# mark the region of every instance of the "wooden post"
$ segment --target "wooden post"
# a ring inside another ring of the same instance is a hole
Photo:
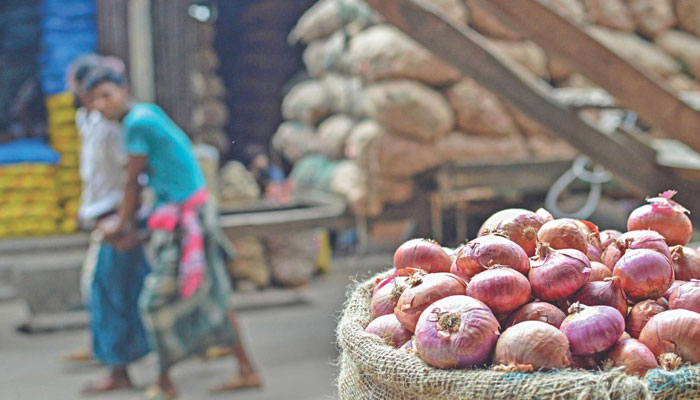
[[[112,55],[121,58],[128,66],[129,60],[128,10],[128,2],[123,0],[101,0],[97,2],[97,14],[98,36],[99,41],[98,48],[99,53],[105,55]]]
[[[129,67],[131,79],[131,88],[132,92],[138,100],[151,102],[155,100],[153,58],[153,47],[151,23],[151,7],[150,0],[129,0],[128,13],[128,23],[129,54],[130,62]]]

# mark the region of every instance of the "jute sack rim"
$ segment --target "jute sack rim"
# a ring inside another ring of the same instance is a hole
[[[342,382],[338,382],[338,386],[348,385],[347,370],[357,371],[364,380],[371,380],[382,386],[394,388],[399,392],[411,394],[424,399],[524,399],[700,399],[700,365],[686,366],[671,372],[660,369],[650,370],[643,380],[616,370],[596,372],[570,369],[548,372],[518,373],[505,373],[483,368],[467,370],[443,370],[430,367],[416,356],[388,346],[378,336],[366,333],[364,329],[371,320],[369,311],[373,289],[379,281],[389,276],[392,271],[386,271],[349,287],[348,294],[336,332],[339,346],[341,350],[340,365]],[[485,386],[493,389],[485,393]]]

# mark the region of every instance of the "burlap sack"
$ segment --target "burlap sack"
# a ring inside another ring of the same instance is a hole
[[[676,15],[678,18],[680,27],[685,30],[696,35],[700,35],[700,3],[696,0],[675,0],[675,7]]]
[[[372,119],[365,119],[354,126],[347,138],[345,146],[345,157],[351,159],[362,159],[366,157],[368,149],[373,142],[381,137],[385,132],[382,126]]]
[[[494,38],[508,40],[516,40],[523,39],[519,32],[507,25],[492,14],[480,4],[483,0],[466,0],[465,2],[469,9],[469,23],[472,28],[483,34]]]
[[[285,120],[297,120],[313,125],[333,112],[330,95],[324,82],[317,80],[308,80],[296,84],[285,96],[282,102],[282,114]]]
[[[527,148],[522,137],[518,136],[497,137],[489,136],[467,134],[462,132],[452,132],[447,136],[436,143],[435,150],[442,158],[446,162],[483,162],[487,161],[492,162],[498,160],[519,160],[528,158]]]
[[[382,273],[351,288],[336,331],[340,351],[339,364],[339,374],[336,384],[340,400],[409,400],[543,400],[642,400],[663,399],[667,400],[696,399],[700,396],[700,366],[684,367],[672,372],[651,370],[643,380],[620,372],[593,372],[573,370],[527,373],[504,373],[485,369],[463,370],[441,370],[430,367],[415,355],[387,346],[378,336],[366,333],[364,329],[371,320],[369,311],[372,291],[378,280],[387,277],[389,273]]]
[[[277,130],[272,137],[272,146],[274,150],[282,154],[289,162],[296,162],[306,155],[316,150],[315,131],[313,127],[299,121],[286,121],[281,123]]]
[[[330,160],[334,160],[342,158],[344,154],[346,140],[355,124],[355,120],[344,114],[336,114],[329,117],[319,124],[316,140],[318,145],[319,152]]]
[[[518,135],[517,125],[507,113],[498,97],[480,85],[470,78],[464,78],[447,89],[446,94],[449,101],[456,114],[456,124],[459,129],[466,132],[477,134],[497,136],[503,136]]]
[[[192,127],[195,129],[216,128],[223,127],[228,122],[229,116],[229,110],[227,106],[223,101],[215,99],[209,99],[200,103],[194,110],[192,114]]]
[[[357,117],[361,117],[365,116],[362,99],[364,95],[364,88],[363,83],[360,78],[333,73],[328,73],[323,77],[321,81],[324,86],[325,90],[327,105],[333,113],[341,113]]]
[[[636,29],[635,22],[629,9],[623,0],[584,0],[590,18],[593,23],[602,26],[622,31],[632,32]]]
[[[500,52],[506,57],[521,65],[535,75],[544,79],[550,79],[547,60],[547,57],[544,51],[532,41],[513,41],[491,40],[488,42],[493,45],[496,51]]]
[[[655,42],[659,47],[679,60],[687,67],[696,78],[700,78],[700,39],[696,36],[677,30],[667,30],[657,36]]]
[[[315,40],[329,36],[349,23],[356,25],[353,29],[358,29],[357,26],[363,26],[371,24],[373,20],[373,10],[364,2],[360,0],[321,0],[316,3],[302,15],[295,26],[290,33],[288,39],[290,43],[294,43],[301,42],[307,44]]]
[[[412,79],[424,82],[430,85],[441,84],[457,80],[460,75],[459,71],[443,61],[395,27],[387,24],[381,24],[369,28],[353,37],[349,44],[347,57],[352,73],[368,81],[373,81],[385,79]]]
[[[368,86],[365,91],[364,99],[364,109],[367,115],[378,121],[388,129],[407,138],[424,141],[430,141],[442,137],[453,128],[455,119],[454,113],[443,95],[430,87],[415,81],[405,80],[398,80],[394,81],[386,81]]]
[[[629,8],[636,23],[638,31],[647,36],[652,38],[672,27],[676,24],[677,20],[674,12],[672,0],[628,0]]]
[[[588,22],[588,17],[584,8],[580,1],[581,0],[539,0],[563,16],[567,17],[577,23],[583,24]]]
[[[446,16],[452,19],[457,22],[464,24],[467,24],[469,17],[469,11],[464,1],[462,0],[433,0],[429,3],[440,9],[444,14]]]
[[[692,79],[683,73],[678,74],[674,75],[667,78],[666,83],[673,89],[677,91],[700,91],[700,82]]]
[[[442,155],[437,152],[435,143],[424,143],[408,139],[392,133],[386,133],[372,144],[370,152],[374,158],[373,162],[376,163],[376,170],[383,176],[395,179],[404,179],[436,167],[442,162],[446,161]]]
[[[346,46],[347,38],[345,32],[339,30],[326,39],[321,39],[311,42],[304,51],[302,57],[306,69],[310,76],[318,78],[330,71],[341,72],[346,72],[347,68],[346,53]]]

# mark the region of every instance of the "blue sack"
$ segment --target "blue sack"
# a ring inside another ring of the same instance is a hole
[[[55,164],[59,163],[60,155],[42,140],[38,139],[19,139],[4,144],[0,144],[0,165],[33,162]]]

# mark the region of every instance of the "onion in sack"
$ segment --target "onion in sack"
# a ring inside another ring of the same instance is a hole
[[[591,272],[590,262],[582,252],[572,249],[554,250],[545,243],[538,245],[537,256],[531,260],[531,268],[528,276],[533,294],[537,298],[548,301],[557,301],[565,299],[573,294],[585,284]]]
[[[660,253],[656,251],[648,249],[639,249],[635,250],[628,250],[616,264],[613,270],[613,275],[621,278],[622,287],[627,297],[633,301],[640,301],[646,299],[657,299],[663,296],[670,287],[674,279],[673,270],[669,259]]]
[[[497,342],[493,358],[493,364],[511,366],[523,371],[530,370],[545,370],[565,368],[571,364],[568,356],[569,348],[569,343],[566,337],[561,331],[547,323],[539,321],[524,321],[505,330]]]
[[[544,302],[532,302],[524,305],[511,314],[507,320],[506,327],[510,327],[525,321],[538,321],[547,323],[556,328],[560,327],[562,321],[566,318],[566,314],[561,310],[552,304]]]
[[[628,230],[650,229],[659,233],[666,239],[668,246],[681,245],[685,246],[690,240],[692,233],[692,223],[686,214],[690,212],[682,206],[671,199],[677,191],[669,190],[659,194],[659,197],[647,199],[648,204],[639,207],[631,212],[627,222]]]
[[[620,258],[624,255],[627,250],[636,249],[650,249],[658,251],[671,260],[671,255],[670,250],[663,237],[657,232],[649,230],[639,230],[628,232],[620,236],[613,245],[608,246],[603,255],[603,263],[607,266],[612,269]]]
[[[671,256],[675,279],[679,280],[688,281],[695,279],[700,279],[700,253],[696,250],[691,248],[678,245],[671,248]]]
[[[604,280],[605,281],[592,282],[585,284],[575,295],[573,301],[589,306],[603,305],[612,307],[618,310],[623,318],[627,317],[628,306],[626,296],[621,286],[620,277],[611,277]]]
[[[505,265],[523,274],[527,274],[530,267],[529,258],[523,249],[514,242],[499,234],[490,234],[476,238],[469,242],[460,249],[450,271],[451,272],[463,278],[468,279],[494,265]]]
[[[673,353],[679,356],[685,362],[695,363],[700,363],[700,314],[692,311],[680,309],[665,311],[651,318],[642,331],[640,335],[639,340],[643,343],[654,353],[657,358],[663,354],[668,353]]]
[[[499,211],[488,218],[480,228],[478,236],[483,236],[492,233],[501,232],[524,249],[529,258],[535,254],[538,231],[545,222],[543,218],[531,211],[523,209],[513,208]]]
[[[669,307],[671,310],[676,309],[684,309],[700,313],[700,280],[692,280],[691,282],[681,285],[670,295],[669,302]]]
[[[643,328],[650,319],[661,312],[668,310],[668,305],[657,300],[645,300],[634,305],[631,309],[627,317],[626,326],[627,332],[634,338],[638,338]]]
[[[566,218],[561,218],[550,221],[544,224],[538,232],[537,237],[539,242],[548,243],[552,248],[560,250],[563,249],[575,249],[580,251],[585,254],[589,245],[586,239],[586,235],[577,224],[575,220]]]
[[[504,315],[516,309],[525,304],[530,300],[531,294],[531,289],[528,279],[522,274],[510,268],[503,266],[495,266],[478,274],[469,282],[466,294],[483,302],[497,315]]]
[[[608,357],[611,367],[623,367],[623,371],[630,375],[636,375],[640,377],[644,377],[649,369],[653,369],[659,367],[654,353],[649,348],[637,339],[624,339],[619,341],[608,353]]]
[[[663,297],[667,300],[669,300],[672,293],[680,286],[688,282],[689,281],[678,280],[674,280],[670,287],[669,288],[666,292]]]
[[[569,310],[570,314],[562,323],[560,329],[566,336],[570,343],[571,353],[574,355],[592,355],[606,350],[615,344],[619,339],[623,333],[625,328],[625,322],[619,311],[614,308],[607,306],[586,306],[578,303],[574,303]]]
[[[412,333],[405,328],[398,320],[394,314],[390,314],[386,315],[383,315],[371,321],[365,329],[365,332],[377,335],[385,341],[385,343],[393,347],[398,348],[402,346],[411,339]]]
[[[444,273],[424,274],[419,272],[413,274],[407,281],[408,285],[399,298],[397,305],[394,311],[397,317],[408,330],[414,331],[417,322],[422,312],[431,304],[438,300],[449,296],[466,294],[466,284],[461,278],[449,273]]]
[[[535,211],[535,214],[541,217],[544,223],[548,222],[554,219],[553,215],[550,212],[543,208],[540,208]]]
[[[606,278],[612,276],[612,270],[603,264],[595,261],[590,261],[591,268],[591,272],[588,279],[588,282],[602,281]]]
[[[622,233],[616,230],[608,229],[610,230],[604,230],[600,232],[601,249],[604,250],[619,237]]]
[[[452,261],[448,255],[437,242],[429,239],[412,239],[399,246],[394,255],[393,263],[399,275],[410,275],[413,269],[420,269],[429,273],[442,272],[449,272]]]
[[[372,297],[370,310],[371,312],[372,320],[380,316],[393,313],[399,298],[407,286],[406,279],[408,278],[399,276],[394,277],[392,276],[381,282],[375,289]]]
[[[437,301],[428,307],[423,313],[417,323],[413,343],[420,358],[433,367],[442,368],[465,368],[478,365],[482,365],[488,362],[498,339],[499,331],[499,325],[493,314],[485,304],[480,301],[464,295],[447,297]]]

